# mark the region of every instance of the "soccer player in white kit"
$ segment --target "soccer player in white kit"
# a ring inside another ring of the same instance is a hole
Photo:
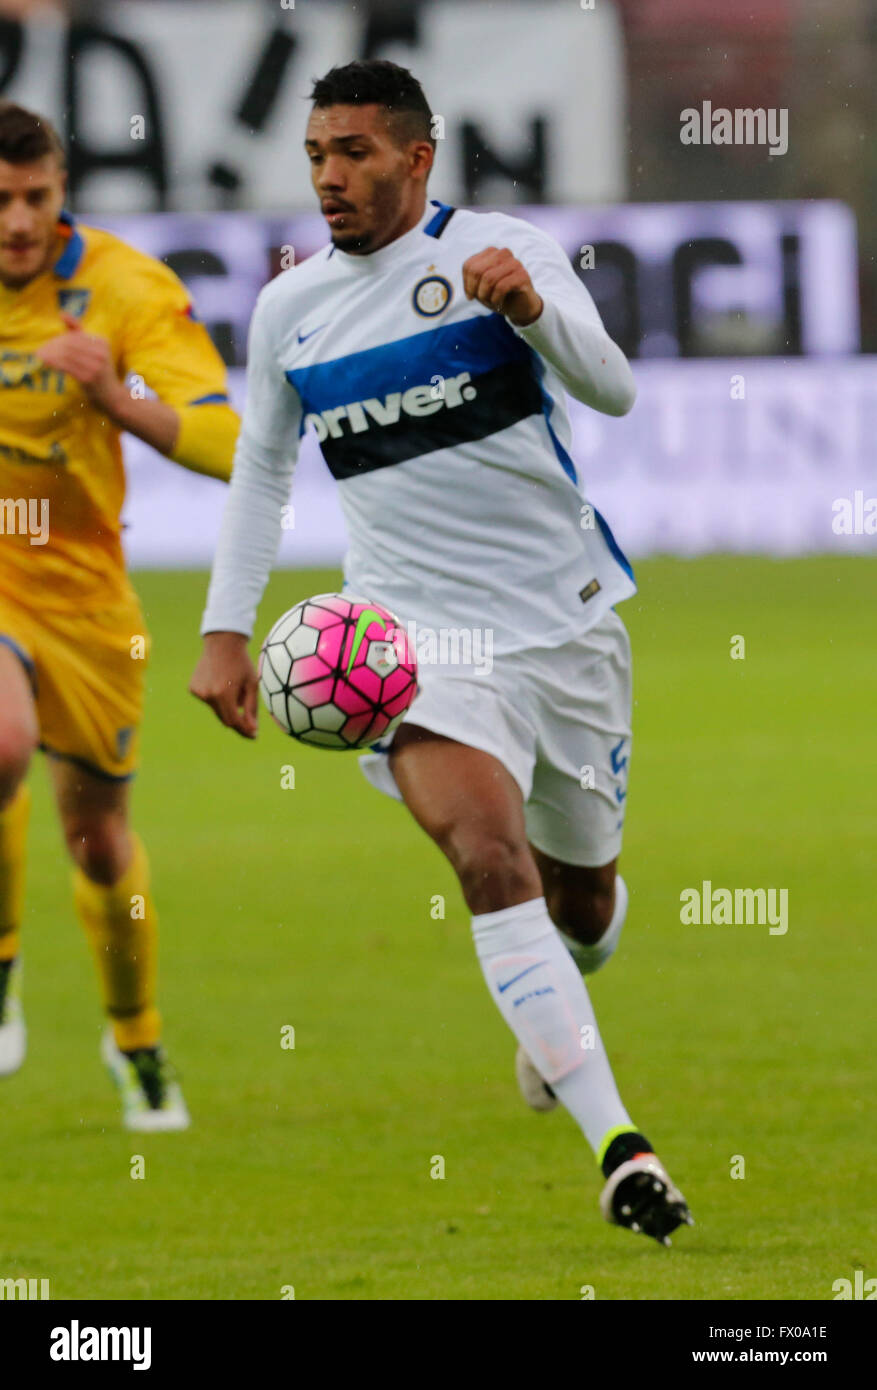
[[[260,294],[250,329],[247,402],[202,627],[204,649],[189,688],[242,736],[256,736],[257,676],[246,646],[277,549],[300,435],[312,427],[338,487],[349,535],[344,589],[387,606],[411,633],[456,634],[456,649],[442,661],[419,660],[420,692],[394,737],[361,759],[370,781],[398,797],[451,861],[470,910],[475,947],[490,994],[518,1040],[517,1079],[528,1104],[542,1111],[563,1103],[580,1126],[606,1179],[600,1202],[605,1219],[669,1243],[669,1232],[691,1219],[685,1201],[621,1102],[582,977],[603,965],[618,945],[628,893],[617,871],[630,761],[630,642],[613,605],[636,591],[631,570],[601,516],[587,502],[572,459],[564,390],[605,415],[624,415],[636,396],[630,365],[606,333],[590,296],[554,240],[517,217],[459,210],[426,198],[435,145],[430,109],[416,78],[395,64],[374,59],[333,69],[314,84],[305,148],[331,240],[327,248],[274,279]]]

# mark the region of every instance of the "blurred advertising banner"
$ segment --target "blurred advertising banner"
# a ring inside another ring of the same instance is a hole
[[[434,0],[418,7],[396,4],[380,14],[374,6],[292,0],[117,0],[95,7],[87,22],[68,22],[43,12],[24,22],[0,22],[0,93],[54,119],[68,142],[75,202],[106,213],[148,209],[206,210],[232,206],[262,209],[300,208],[311,204],[309,168],[302,149],[312,80],[334,67],[365,56],[389,59],[410,68],[421,82],[436,119],[438,167],[447,197],[461,201],[559,201],[616,199],[625,195],[627,110],[622,30],[614,5],[573,0],[509,0],[500,8],[457,0]]]
[[[651,360],[634,364],[640,396],[631,414],[613,420],[572,402],[575,461],[590,498],[606,517],[631,559],[652,554],[696,555],[720,550],[782,555],[873,550],[877,547],[877,360],[866,356],[831,360],[750,358],[672,362]],[[225,486],[175,467],[133,439],[125,441],[131,488],[126,510],[128,556],[134,567],[192,567],[210,564],[225,496]],[[339,563],[346,544],[335,486],[311,433],[303,441],[278,562],[289,567]],[[245,378],[239,369],[232,373],[234,399],[241,405]]]
[[[817,355],[855,352],[859,346],[856,231],[854,215],[842,203],[821,201],[624,204],[602,207],[514,207],[505,209],[548,231],[565,249],[575,270],[594,297],[608,331],[630,358],[755,355]],[[280,217],[232,212],[197,216],[162,214],[112,218],[96,215],[93,220],[151,255],[164,259],[190,286],[197,311],[230,365],[245,366],[247,327],[259,288],[281,269],[305,259],[328,241],[324,219],[318,212]],[[444,186],[432,195],[447,200]]]
[[[848,209],[834,202],[629,205],[587,209],[528,207],[516,210],[556,236],[598,304],[607,326],[633,359],[640,397],[629,417],[612,420],[573,403],[574,458],[590,495],[633,557],[656,553],[695,554],[717,550],[794,554],[874,545],[867,502],[877,494],[873,441],[877,436],[877,375],[872,358],[859,357],[855,223]],[[171,214],[97,220],[152,255],[164,257],[190,284],[196,307],[231,365],[232,387],[237,405],[243,405],[246,330],[258,290],[283,264],[305,259],[327,240],[319,214],[280,218],[231,213],[192,217]],[[134,566],[184,566],[210,563],[225,489],[168,464],[134,440],[126,441],[130,478],[128,550]],[[338,562],[344,550],[344,531],[332,481],[311,436],[305,436],[280,561],[289,565]]]

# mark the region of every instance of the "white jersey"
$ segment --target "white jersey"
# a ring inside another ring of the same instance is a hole
[[[273,280],[259,295],[250,330],[246,407],[201,631],[228,630],[251,635],[257,607],[277,552],[299,437],[313,428],[326,462],[337,481],[349,537],[344,576],[349,590],[388,607],[402,623],[433,630],[477,628],[490,633],[495,653],[559,645],[594,625],[612,605],[636,592],[631,570],[602,518],[589,506],[569,452],[571,437],[563,390],[608,415],[625,414],[634,400],[633,378],[625,357],[607,335],[592,300],[555,240],[522,220],[499,213],[478,214],[431,202],[416,227],[372,254],[352,255],[330,246]],[[506,247],[523,263],[545,305],[537,322],[523,329],[464,294],[462,268],[467,258],[491,246]]]

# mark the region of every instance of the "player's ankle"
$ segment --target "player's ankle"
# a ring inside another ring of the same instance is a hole
[[[647,1138],[639,1131],[631,1129],[614,1135],[599,1160],[602,1173],[606,1178],[623,1163],[639,1155],[653,1153],[653,1148]]]

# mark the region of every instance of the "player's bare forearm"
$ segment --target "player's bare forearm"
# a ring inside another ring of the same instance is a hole
[[[117,382],[118,391],[108,392],[105,398],[94,402],[117,428],[131,433],[164,455],[170,455],[175,447],[180,433],[180,417],[177,411],[159,399],[142,399],[133,397],[122,382]]]
[[[231,631],[216,631],[205,634],[203,650],[189,685],[189,692],[210,706],[221,722],[247,738],[256,738],[258,726],[258,675],[248,653],[248,640],[247,635]]]

